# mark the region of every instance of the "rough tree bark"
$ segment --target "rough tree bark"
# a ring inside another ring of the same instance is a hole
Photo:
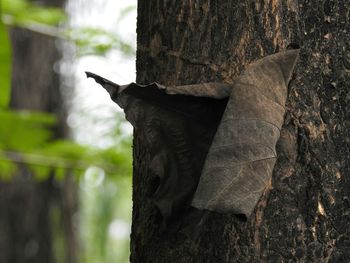
[[[65,262],[74,263],[77,259],[75,234],[73,230],[72,217],[76,210],[76,193],[75,185],[70,178],[61,183],[54,182],[53,175],[45,181],[36,181],[33,174],[23,165],[19,164],[20,171],[11,182],[0,182],[0,263],[7,263],[28,262],[43,263],[54,262],[52,242],[52,224],[50,212],[54,203],[62,213],[62,226],[59,230],[64,231],[66,254]],[[55,138],[62,138],[68,135],[65,122],[65,109],[60,90],[60,82],[58,73],[54,71],[54,66],[61,57],[61,52],[57,49],[56,39],[19,28],[12,28],[10,32],[11,37],[13,58],[12,83],[10,108],[17,110],[27,110],[53,113],[58,117],[59,121],[55,131]],[[40,3],[61,7],[64,5],[64,0],[47,0]]]
[[[137,82],[143,85],[154,81],[166,85],[180,85],[214,81],[230,83],[251,61],[284,49],[290,44],[301,46],[300,59],[290,86],[286,109],[285,121],[277,148],[278,158],[271,183],[261,198],[252,216],[245,223],[231,215],[212,214],[204,226],[196,243],[177,233],[166,237],[159,234],[159,215],[150,199],[157,183],[149,172],[149,153],[144,141],[147,134],[143,131],[136,132],[134,137],[133,216],[131,255],[132,262],[337,262],[348,262],[350,255],[350,170],[350,43],[350,3],[346,1],[327,0],[323,1],[305,0],[212,1],[208,0],[171,1],[139,0],[138,8]]]

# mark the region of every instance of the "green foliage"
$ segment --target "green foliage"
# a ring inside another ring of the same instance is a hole
[[[32,173],[34,178],[39,181],[43,181],[47,179],[52,172],[52,171],[53,170],[46,166],[36,165],[30,165],[28,166]]]
[[[77,49],[77,56],[94,55],[105,55],[109,51],[115,49],[121,51],[124,55],[129,56],[135,56],[136,51],[130,44],[122,40],[121,36],[117,32],[113,32],[109,31],[99,28],[86,27],[84,28],[77,28],[68,30],[65,35],[65,38],[71,41],[76,45]],[[136,6],[131,5],[122,9],[119,13],[117,21],[119,23],[133,11],[136,9]]]
[[[125,18],[132,12],[136,10],[136,6],[132,5],[130,5],[126,7],[121,10],[119,14],[117,22],[120,22]]]
[[[0,108],[6,108],[8,104],[10,95],[11,71],[11,48],[7,30],[1,20],[0,23],[0,44],[1,42],[0,49]],[[2,13],[2,9],[0,9],[1,11],[0,16]]]
[[[6,111],[2,110],[0,113],[0,167],[2,172],[0,176],[7,178],[15,173],[16,167],[10,161],[24,163],[30,168],[37,179],[41,180],[45,179],[54,171],[57,179],[63,179],[67,171],[75,171],[74,173],[77,177],[91,166],[101,167],[109,174],[127,175],[131,173],[130,149],[131,149],[130,143],[121,143],[120,147],[116,147],[107,149],[98,149],[82,145],[66,140],[53,140],[53,129],[57,122],[55,116],[51,114],[39,112],[21,111]]]
[[[77,161],[83,158],[82,157],[82,156],[86,156],[86,160],[88,159],[89,151],[88,147],[83,146],[67,140],[56,140],[41,148],[37,153],[39,153],[47,157],[53,157],[58,156],[63,159],[61,160],[68,160],[72,163],[62,161],[62,165],[60,166],[66,166],[67,168],[71,167],[78,166]],[[84,167],[83,163],[81,166]]]
[[[11,65],[11,48],[7,31],[2,21],[11,26],[20,26],[34,31],[43,27],[57,36],[71,40],[76,44],[79,55],[103,55],[112,49],[118,49],[130,56],[135,55],[135,50],[115,33],[96,28],[86,28],[63,31],[58,29],[57,25],[64,21],[66,17],[62,9],[41,6],[27,0],[1,0],[0,40],[0,180],[11,180],[18,172],[18,163],[22,163],[30,169],[34,177],[39,180],[45,180],[51,175],[55,175],[56,180],[64,180],[68,174],[75,176],[81,187],[80,195],[81,207],[81,222],[84,241],[86,251],[82,257],[83,262],[128,262],[128,236],[115,238],[109,234],[112,219],[116,219],[128,226],[131,216],[131,182],[130,178],[131,170],[131,142],[130,138],[120,140],[115,147],[107,149],[97,149],[77,144],[69,141],[55,140],[53,132],[57,123],[55,116],[44,113],[21,111],[11,111],[7,109],[10,95]],[[57,262],[64,262],[65,239],[62,231],[54,231],[55,254],[60,256]],[[61,224],[61,208],[56,207],[51,216],[56,225]],[[118,22],[136,8],[128,7],[120,12]],[[120,130],[115,128],[115,136],[119,136]],[[45,34],[45,30],[36,32]]]
[[[78,56],[93,55],[105,55],[109,50],[116,49],[122,51],[126,55],[134,55],[135,51],[130,45],[123,41],[121,39],[117,34],[104,30],[100,28],[92,28],[88,27],[84,28],[73,29],[69,30],[66,35],[69,40],[76,44],[77,48]]]
[[[17,151],[28,151],[42,146],[49,141],[52,137],[52,133],[49,128],[53,126],[56,122],[55,117],[52,115],[45,113],[34,112],[24,111],[0,111],[0,139],[0,149],[12,150]]]
[[[55,167],[70,169],[76,169],[84,171],[88,168],[92,166],[100,167],[110,174],[118,173],[119,175],[126,174],[130,174],[130,158],[130,154],[124,154],[129,152],[128,150],[115,148],[99,149],[87,146],[80,145],[71,141],[65,140],[57,140],[46,145],[35,152],[38,154],[52,160],[51,165]],[[51,164],[48,159],[46,163]]]
[[[64,12],[61,8],[49,7],[44,7],[26,0],[2,0],[2,5],[3,13],[6,19],[10,20],[12,25],[19,25],[19,26],[28,24],[37,23],[49,25],[57,25],[65,20],[66,16]]]
[[[10,181],[13,177],[14,173],[15,175],[17,171],[17,166],[11,161],[6,157],[4,153],[0,153],[0,172],[1,170],[0,178],[5,181]]]
[[[113,49],[120,50],[125,56],[133,56],[135,52],[134,48],[123,40],[116,32],[111,32],[98,28],[92,28],[90,27],[74,29],[68,29],[64,30],[52,27],[66,21],[66,13],[60,8],[48,7],[29,2],[28,0],[2,0],[2,20],[6,21],[6,24],[10,25],[23,27],[41,33],[66,39],[74,43],[77,48],[77,56],[94,55],[104,55],[109,51]],[[4,58],[1,52],[5,52],[4,57],[7,57],[7,60],[3,60],[5,65],[10,70],[10,50],[9,45],[6,45],[0,48],[0,58]],[[122,20],[128,14],[136,8],[133,6],[129,6],[123,9],[118,19],[118,21]],[[8,43],[4,26],[0,27],[0,37],[1,43]],[[9,76],[9,74],[5,74],[2,76]],[[4,96],[4,98],[8,98],[8,96]],[[1,79],[6,79],[2,77]]]
[[[55,177],[58,181],[62,181],[65,177],[67,174],[67,170],[61,167],[56,167],[55,170],[54,175],[55,173]]]

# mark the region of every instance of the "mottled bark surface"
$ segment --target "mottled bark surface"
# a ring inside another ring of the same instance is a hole
[[[247,64],[266,55],[285,49],[288,44],[295,43],[301,47],[300,59],[290,86],[283,129],[277,148],[278,159],[275,167],[271,184],[266,190],[249,220],[244,222],[229,214],[211,214],[199,234],[199,239],[195,242],[179,234],[165,236],[159,235],[159,214],[150,199],[157,183],[148,169],[150,153],[144,143],[148,131],[136,131],[134,142],[134,160],[133,217],[131,259],[135,262],[348,262],[350,255],[350,170],[350,43],[350,4],[346,1],[309,1],[303,0],[267,1],[172,1],[140,0],[138,4],[138,27],[137,82],[143,84],[156,81],[165,85],[180,85],[214,81],[231,83]]]
[[[20,169],[11,182],[0,181],[0,263],[47,263],[54,262],[53,249],[52,219],[50,212],[54,204],[62,214],[62,227],[58,226],[65,239],[66,255],[65,262],[73,263],[77,261],[76,246],[76,238],[73,230],[72,217],[77,205],[75,184],[69,179],[59,183],[55,182],[52,176],[45,180],[37,181],[34,174],[23,164],[19,164]],[[65,110],[60,90],[60,82],[58,73],[54,69],[61,58],[61,54],[57,47],[56,39],[18,28],[10,28],[13,58],[12,81],[10,108],[14,110],[23,110],[47,112],[55,114],[59,120],[54,132],[56,138],[66,137]],[[65,1],[52,1],[51,5],[62,6]],[[46,4],[50,4],[50,0],[42,1]]]

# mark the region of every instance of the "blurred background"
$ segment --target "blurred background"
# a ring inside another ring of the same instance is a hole
[[[84,71],[91,71],[120,84],[126,84],[135,80],[136,18],[136,0],[1,0],[0,47],[0,263],[34,262],[80,263],[129,262],[129,249],[131,220],[132,128],[125,120],[122,110],[111,101],[107,93],[91,79],[86,79]]]

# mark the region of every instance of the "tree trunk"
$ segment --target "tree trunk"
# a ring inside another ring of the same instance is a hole
[[[26,262],[45,263],[54,262],[53,233],[52,216],[51,211],[54,205],[59,209],[62,219],[61,226],[54,226],[60,228],[59,232],[63,232],[66,255],[64,262],[72,263],[77,261],[75,235],[73,230],[72,217],[76,210],[76,191],[74,181],[67,179],[61,183],[55,182],[53,175],[42,181],[37,181],[31,171],[24,165],[20,165],[20,171],[11,182],[0,182],[0,263],[22,263]],[[56,39],[19,28],[11,28],[11,35],[13,59],[11,98],[10,108],[16,110],[23,110],[47,112],[55,114],[59,119],[55,132],[55,138],[63,138],[67,136],[67,131],[65,121],[65,109],[62,97],[60,93],[60,82],[58,73],[54,71],[54,65],[61,59],[61,54],[56,45]],[[49,4],[63,7],[64,0],[54,1],[46,0],[44,4]]]
[[[322,2],[301,0],[276,1],[270,0],[260,1],[211,1],[207,0],[173,1],[139,0],[138,8],[137,82],[143,85],[154,81],[166,85],[178,85],[208,82],[232,82],[250,62],[262,57],[285,49],[288,45],[301,47],[300,58],[295,70],[295,75],[289,88],[284,125],[277,148],[278,157],[274,170],[272,181],[267,187],[254,212],[246,223],[230,214],[211,214],[195,241],[176,233],[165,237],[159,233],[159,214],[150,198],[157,182],[150,175],[148,168],[150,152],[145,146],[145,131],[135,131],[134,142],[133,219],[131,253],[132,262],[307,262],[348,262],[350,255],[350,204],[349,200],[350,186],[350,92],[350,3],[346,1],[327,0]]]

